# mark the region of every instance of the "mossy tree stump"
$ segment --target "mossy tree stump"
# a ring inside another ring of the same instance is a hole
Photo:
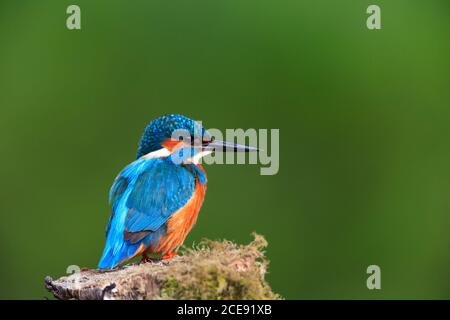
[[[185,249],[183,255],[169,260],[130,265],[111,271],[87,270],[54,280],[49,277],[44,278],[46,287],[56,298],[65,300],[72,299],[88,300],[93,299],[235,299],[280,299],[278,295],[274,294],[264,278],[267,270],[268,262],[264,255],[264,249],[268,244],[262,236],[254,234],[255,239],[249,245],[238,245],[228,241],[218,241],[204,240],[197,246],[191,249]]]

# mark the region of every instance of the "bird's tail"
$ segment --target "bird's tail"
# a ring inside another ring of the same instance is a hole
[[[134,257],[137,251],[141,244],[140,242],[133,244],[129,243],[125,241],[119,246],[112,247],[106,244],[101,258],[98,264],[98,269],[112,269],[121,263]]]

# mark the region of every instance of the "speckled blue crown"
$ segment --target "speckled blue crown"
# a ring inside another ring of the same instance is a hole
[[[170,114],[159,117],[148,124],[140,141],[137,153],[137,159],[148,153],[161,149],[161,144],[166,138],[171,138],[173,133],[177,130],[184,130],[188,131],[191,137],[200,136],[204,137],[208,135],[207,131],[197,122],[185,116],[176,114]]]

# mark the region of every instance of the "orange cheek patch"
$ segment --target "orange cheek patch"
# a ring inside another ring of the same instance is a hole
[[[183,142],[180,141],[175,139],[167,138],[169,139],[165,139],[161,144],[161,146],[173,152],[179,149],[183,146]]]

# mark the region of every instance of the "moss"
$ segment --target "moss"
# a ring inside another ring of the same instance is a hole
[[[165,281],[163,283],[161,287],[161,298],[166,299],[168,299],[174,296],[176,291],[177,291],[178,286],[178,282],[177,279],[172,277],[173,278],[169,278]]]
[[[59,299],[182,299],[237,299],[280,299],[281,297],[273,292],[264,278],[267,270],[268,262],[263,252],[268,243],[262,236],[254,234],[254,239],[249,245],[239,245],[226,240],[220,241],[205,240],[192,248],[186,248],[182,250],[183,254],[178,257],[167,260],[154,260],[147,263],[130,264],[126,266],[109,271],[87,270],[54,280],[49,277],[45,279],[46,288],[50,291]]]
[[[254,240],[248,245],[238,245],[228,241],[217,241],[205,240],[192,249],[184,248],[183,262],[171,265],[163,278],[161,288],[161,299],[212,299],[216,300],[233,299],[243,300],[248,299],[280,299],[281,297],[273,292],[264,278],[268,263],[263,251],[267,244],[266,240],[260,235],[254,234]]]

